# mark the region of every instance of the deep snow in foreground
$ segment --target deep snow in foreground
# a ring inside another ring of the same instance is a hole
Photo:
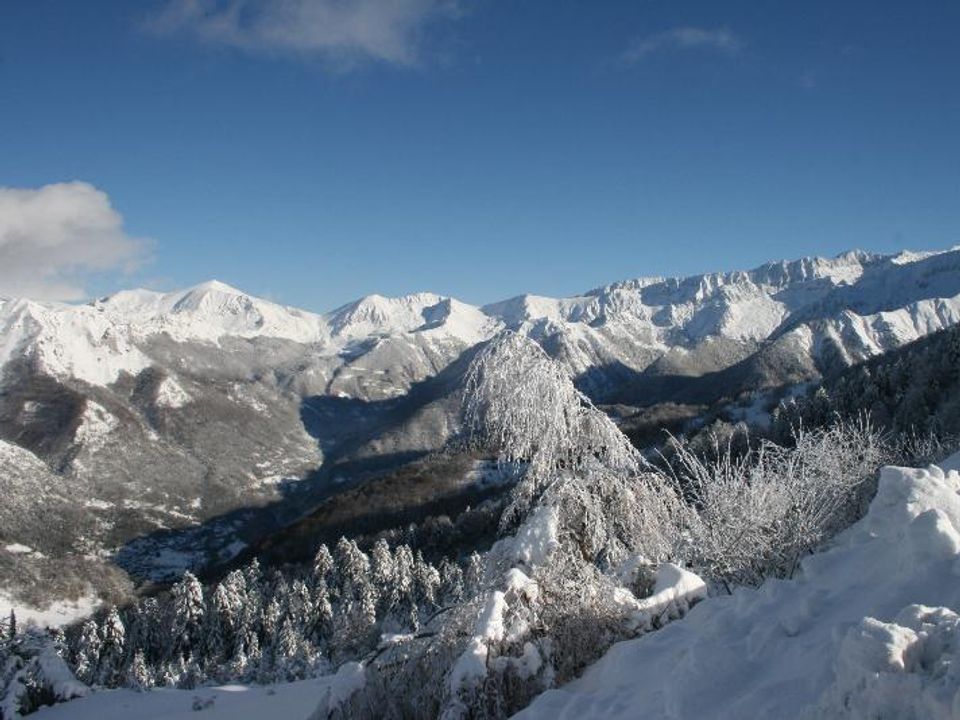
[[[199,688],[195,690],[157,689],[141,692],[126,689],[95,692],[84,698],[55,706],[42,708],[31,717],[41,720],[194,720],[307,720],[315,711],[320,718],[325,717],[327,709],[336,706],[363,684],[362,670],[358,664],[348,663],[337,674],[315,679],[265,686],[231,685]]]
[[[806,560],[797,579],[768,582],[758,590],[738,589],[731,596],[714,597],[694,607],[686,618],[648,635],[616,645],[578,680],[542,695],[518,717],[526,719],[585,718],[959,718],[960,713],[960,580],[960,453],[941,466],[920,470],[885,467],[867,517],[836,538],[829,549]]]

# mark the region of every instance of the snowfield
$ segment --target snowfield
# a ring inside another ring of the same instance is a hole
[[[322,718],[352,693],[363,686],[362,668],[355,663],[347,663],[336,674],[319,678],[269,686],[230,685],[199,688],[195,690],[157,689],[141,692],[125,689],[96,692],[64,704],[42,708],[32,716],[38,720],[192,720],[199,717],[203,720],[308,720],[315,712],[317,718]]]
[[[884,468],[867,516],[836,538],[829,549],[806,559],[796,579],[767,581],[759,590],[737,588],[732,595],[711,598],[695,606],[684,619],[637,639],[617,644],[578,680],[542,695],[516,717],[526,720],[605,718],[957,718],[960,713],[960,557],[960,453],[938,467],[924,469]]]

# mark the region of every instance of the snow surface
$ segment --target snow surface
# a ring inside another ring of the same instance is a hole
[[[309,680],[264,686],[229,685],[186,690],[160,688],[142,692],[124,689],[93,692],[86,697],[66,703],[43,708],[30,717],[40,720],[179,720],[262,720],[269,717],[278,720],[309,720],[316,710],[318,717],[326,717],[325,710],[341,703],[363,685],[363,672],[359,665],[349,662],[337,674]]]
[[[940,466],[924,469],[884,468],[868,515],[833,541],[832,547],[805,560],[797,579],[768,581],[760,589],[742,589],[698,603],[684,619],[640,638],[617,644],[578,680],[542,695],[516,717],[528,720],[564,718],[840,718],[960,718],[960,547],[960,458],[958,454]]]
[[[104,445],[108,436],[119,424],[119,420],[102,406],[87,398],[79,425],[74,436],[74,441],[83,445],[90,451],[96,451]]]
[[[44,607],[37,607],[25,604],[13,598],[0,587],[0,616],[7,617],[12,609],[19,623],[23,625],[35,625],[39,627],[58,627],[70,624],[78,620],[88,617],[96,611],[100,604],[99,598],[91,590],[75,600],[60,600]]]

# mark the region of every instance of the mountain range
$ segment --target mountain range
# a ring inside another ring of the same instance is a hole
[[[134,583],[169,580],[187,568],[217,567],[338,497],[379,482],[394,506],[403,507],[406,483],[420,482],[415,501],[426,506],[486,476],[471,462],[445,463],[442,477],[423,486],[422,460],[457,438],[463,373],[475,349],[501,331],[526,334],[563,366],[587,396],[619,417],[638,416],[663,403],[714,405],[762,392],[781,393],[960,322],[960,247],[948,251],[879,255],[856,251],[837,256],[768,263],[753,270],[623,281],[565,299],[525,295],[480,307],[428,292],[393,298],[372,295],[320,315],[259,299],[215,280],[178,292],[126,291],[78,305],[0,298],[0,492],[0,590],[25,608],[92,593],[108,599],[129,593]]]

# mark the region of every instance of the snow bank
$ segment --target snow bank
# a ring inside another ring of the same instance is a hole
[[[290,683],[262,686],[231,685],[184,690],[160,688],[145,692],[122,689],[94,692],[84,698],[41,709],[30,717],[39,720],[175,720],[261,720],[267,718],[290,720],[307,720],[317,708],[319,700],[326,706],[340,702],[362,684],[362,670],[358,675],[356,663],[343,666],[336,675]]]
[[[867,617],[858,625],[849,629],[843,639],[834,665],[836,676],[833,684],[824,692],[818,705],[804,714],[811,720],[823,717],[865,720],[884,717],[948,720],[960,717],[960,616],[948,609],[913,605],[904,609],[891,624]]]
[[[806,560],[797,579],[769,581],[758,589],[737,589],[732,596],[710,598],[693,607],[685,618],[656,632],[616,645],[575,682],[544,694],[517,717],[526,718],[718,718],[770,717],[785,718],[842,717],[883,717],[930,718],[960,717],[960,624],[960,478],[960,454],[939,466],[925,469],[885,468],[867,516],[833,541],[831,548]]]

